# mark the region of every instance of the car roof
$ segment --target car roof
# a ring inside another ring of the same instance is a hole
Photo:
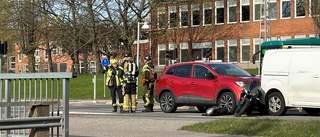
[[[192,62],[187,62],[177,63],[167,66],[168,67],[178,66],[181,65],[196,64],[204,64],[202,65],[207,64],[205,65],[214,64],[229,64],[231,63],[223,62],[202,62],[194,61]]]

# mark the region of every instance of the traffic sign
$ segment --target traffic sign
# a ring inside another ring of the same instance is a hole
[[[107,58],[103,58],[105,59],[102,59],[101,63],[103,67],[105,67],[109,65],[109,60]]]

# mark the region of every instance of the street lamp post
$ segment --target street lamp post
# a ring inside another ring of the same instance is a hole
[[[139,50],[140,36],[140,22],[138,22],[137,25],[137,49],[136,62],[139,70],[140,63],[139,62]],[[148,24],[146,23],[148,22],[144,22],[144,26],[143,24],[142,29],[149,29],[150,28]],[[139,86],[138,82],[139,84],[138,76],[137,78],[137,86],[136,91],[137,89],[136,93],[137,91],[136,95],[137,94],[136,98],[137,98],[139,89],[138,86],[139,88],[138,84]]]

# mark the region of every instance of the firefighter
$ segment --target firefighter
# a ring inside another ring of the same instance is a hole
[[[144,57],[144,61],[145,65],[143,67],[142,80],[142,84],[144,87],[144,96],[145,103],[144,105],[145,109],[141,112],[153,112],[154,100],[154,83],[157,77],[157,75],[155,72],[154,66],[151,61],[151,56],[147,55],[145,56]]]
[[[112,105],[114,109],[113,108],[112,112],[117,112],[116,95],[117,93],[119,100],[120,113],[123,113],[123,97],[121,89],[122,86],[123,70],[118,67],[117,60],[115,59],[111,59],[107,69],[107,75],[106,84],[109,88],[111,93],[112,101]]]
[[[138,68],[134,61],[133,60],[131,53],[125,53],[124,56],[123,63],[121,64],[121,68],[122,68],[124,72],[123,79],[124,100],[124,104],[123,109],[124,113],[129,113],[129,110],[131,110],[131,113],[135,113],[137,107],[136,96],[136,79],[138,75]],[[131,102],[131,107],[130,105]]]

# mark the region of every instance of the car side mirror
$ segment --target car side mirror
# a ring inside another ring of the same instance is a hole
[[[214,79],[218,78],[215,76],[217,75],[215,75],[212,73],[206,73],[205,76],[205,78],[209,80]]]

